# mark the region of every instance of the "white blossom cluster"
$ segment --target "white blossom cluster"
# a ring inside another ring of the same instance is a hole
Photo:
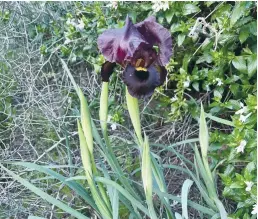
[[[248,109],[246,105],[245,107],[243,103],[240,103],[240,107],[242,108],[235,113],[236,115],[240,115],[239,119],[243,124],[251,114],[252,113],[248,113]]]
[[[167,1],[152,1],[153,5],[152,6],[153,11],[155,12],[162,11],[160,10],[167,11],[165,10],[169,9],[169,2]]]

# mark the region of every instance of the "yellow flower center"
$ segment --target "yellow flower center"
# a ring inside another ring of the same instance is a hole
[[[147,69],[142,67],[141,67],[134,68],[138,71],[147,71]]]
[[[138,59],[136,62],[135,66],[137,71],[147,71],[147,69],[143,67],[140,67],[140,64],[145,61],[142,59]]]

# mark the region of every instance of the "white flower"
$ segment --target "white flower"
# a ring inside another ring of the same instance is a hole
[[[70,39],[66,38],[66,40],[64,42],[65,45],[70,43],[72,41]]]
[[[243,113],[247,113],[248,112],[248,108],[245,106],[239,110],[235,112],[235,114],[239,114],[242,115]]]
[[[152,1],[153,4],[152,9],[156,12],[161,11],[159,10],[167,11],[165,10],[169,9],[169,2],[167,1]]]
[[[248,111],[248,110],[247,106],[243,106],[245,105],[241,102],[240,103],[240,107],[242,108],[234,113],[238,115],[239,113],[240,115],[244,113],[247,113]]]
[[[206,90],[209,91],[210,91],[210,88],[208,83],[206,86]]]
[[[112,116],[110,115],[108,115],[107,120],[107,122],[110,122],[112,118]]]
[[[185,80],[183,83],[184,88],[185,88],[189,87],[190,83],[190,79],[188,75],[186,82]]]
[[[111,128],[113,131],[117,129],[117,126],[114,122],[111,126]]]
[[[243,116],[245,115],[240,115],[239,121],[240,120],[243,124],[246,120],[252,113],[247,114],[249,115]]]
[[[251,214],[257,214],[258,210],[257,204],[254,204],[253,207],[253,212],[252,210]]]
[[[222,80],[219,78],[214,79],[217,81],[217,85],[220,86],[223,84]]]
[[[240,144],[236,149],[238,154],[239,152],[243,153],[246,145],[248,143],[244,140],[243,139],[240,143]]]
[[[85,26],[83,21],[81,18],[78,22],[80,23],[76,25],[76,29],[79,30],[83,30]]]
[[[75,27],[77,25],[75,21],[75,19],[70,19],[69,17],[68,20],[66,22],[67,25],[71,25]]]
[[[179,202],[175,200],[174,199],[171,205],[172,207],[178,204]],[[180,197],[179,193],[177,196],[178,197]]]
[[[176,95],[170,99],[173,103],[174,102],[179,99],[178,98],[178,97]]]
[[[107,4],[107,7],[110,7],[115,9],[115,11],[118,7],[118,1],[111,1],[111,3]]]
[[[246,190],[247,191],[251,191],[251,189],[254,184],[253,182],[249,181],[245,181],[246,187],[245,191]]]

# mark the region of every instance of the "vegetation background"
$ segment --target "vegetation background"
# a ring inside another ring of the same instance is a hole
[[[158,22],[170,30],[173,41],[173,56],[167,66],[168,75],[165,85],[157,89],[151,99],[140,100],[141,123],[144,131],[149,137],[151,150],[158,156],[164,168],[164,174],[169,194],[180,197],[183,183],[189,176],[179,168],[167,168],[172,166],[185,167],[182,157],[192,162],[194,158],[194,152],[191,144],[186,141],[198,137],[200,108],[201,101],[206,111],[210,138],[209,159],[210,167],[218,174],[217,190],[222,201],[231,218],[248,219],[255,215],[253,208],[257,198],[257,150],[256,146],[257,100],[257,3],[252,1],[234,2],[171,2],[167,3],[143,2],[7,2],[0,2],[0,162],[21,177],[26,179],[52,196],[89,215],[92,209],[79,197],[64,184],[43,173],[9,163],[15,161],[30,162],[50,167],[65,177],[82,176],[80,152],[77,133],[76,119],[79,115],[79,100],[69,78],[63,68],[60,57],[66,62],[74,78],[87,97],[92,116],[97,123],[101,85],[99,72],[105,58],[99,54],[96,44],[97,36],[108,28],[118,28],[123,26],[127,14],[131,17],[134,23],[142,21],[149,15],[155,15]],[[124,85],[121,81],[121,68],[111,78],[109,89],[109,135],[118,161],[128,175],[133,176],[135,181],[139,180],[139,151],[135,146],[130,132],[132,128],[126,104]],[[11,177],[4,169],[0,169],[0,218],[27,218],[32,215],[48,218],[71,218],[68,214],[40,198]],[[204,203],[197,189],[193,184],[188,195],[189,200],[199,203]],[[189,207],[189,218],[206,218],[196,209]],[[170,203],[174,211],[181,212],[181,205],[174,201]],[[102,155],[96,152],[97,164],[105,162]]]

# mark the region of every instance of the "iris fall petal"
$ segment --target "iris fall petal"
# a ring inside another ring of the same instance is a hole
[[[148,68],[146,72],[141,70],[139,71],[135,69],[132,65],[128,64],[125,69],[123,73],[123,80],[126,85],[127,85],[129,93],[134,97],[139,98],[148,97],[152,95],[156,87],[160,85],[160,75],[156,68],[153,65]]]

